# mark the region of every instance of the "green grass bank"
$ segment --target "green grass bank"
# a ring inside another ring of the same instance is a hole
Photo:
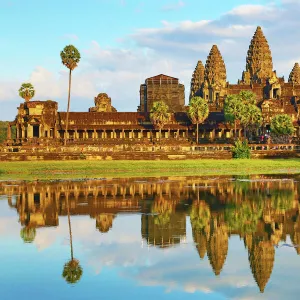
[[[300,174],[300,159],[296,158],[294,159],[278,159],[270,160],[266,159],[240,160],[215,160],[211,159],[195,160],[169,161],[77,161],[56,161],[14,162],[0,162],[0,180],[31,180],[64,179],[95,178],[146,177],[169,176],[192,176],[215,175],[243,175],[266,174]]]

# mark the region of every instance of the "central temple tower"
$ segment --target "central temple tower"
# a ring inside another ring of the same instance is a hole
[[[266,82],[267,79],[272,78],[273,74],[273,65],[271,51],[267,41],[260,26],[258,26],[251,41],[247,55],[246,62],[246,69],[242,75],[242,83],[246,84],[257,83],[261,84]]]

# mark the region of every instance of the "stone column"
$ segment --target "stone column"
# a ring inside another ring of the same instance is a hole
[[[122,130],[122,137],[124,140],[125,137],[125,133],[123,128]]]
[[[168,137],[166,138],[170,139],[170,129],[168,129]]]
[[[133,140],[134,136],[134,130],[131,130],[131,137]]]
[[[94,129],[93,136],[94,140],[95,139],[97,138],[97,134],[96,129]]]
[[[32,125],[28,125],[28,127],[27,131],[28,129],[27,134],[28,138],[33,138],[33,126]]]
[[[83,138],[86,139],[88,138],[88,133],[86,129],[84,129],[84,134]]]
[[[21,128],[21,138],[24,139],[25,137],[25,128],[23,125]]]

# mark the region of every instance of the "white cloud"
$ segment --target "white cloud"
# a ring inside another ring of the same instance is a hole
[[[81,51],[82,59],[72,78],[71,109],[78,111],[86,111],[93,103],[94,97],[101,92],[106,92],[112,97],[113,105],[120,111],[135,111],[139,103],[139,86],[148,77],[162,73],[179,78],[185,85],[187,103],[191,77],[196,64],[199,59],[205,62],[210,49],[213,44],[217,44],[223,56],[227,69],[228,80],[234,84],[240,78],[245,66],[245,60],[249,44],[257,25],[261,25],[269,43],[273,56],[274,68],[279,76],[285,75],[286,80],[295,61],[299,61],[300,40],[296,28],[300,28],[300,1],[292,1],[282,0],[281,5],[277,6],[271,2],[265,5],[244,5],[238,6],[220,16],[217,20],[201,20],[194,22],[190,20],[183,20],[179,22],[162,21],[160,28],[139,28],[126,36],[120,37],[121,47],[117,49],[104,47],[96,41],[92,41],[85,50]],[[57,73],[53,73],[41,66],[37,66],[32,72],[28,79],[36,86],[36,99],[43,100],[50,99],[58,101],[60,110],[64,110],[66,106],[68,79],[67,70]],[[8,79],[0,82],[0,101],[6,105],[5,112],[0,112],[0,119],[7,118],[7,111],[16,111],[15,106],[19,101],[17,91],[21,82]],[[143,2],[140,2],[138,10],[143,7]]]

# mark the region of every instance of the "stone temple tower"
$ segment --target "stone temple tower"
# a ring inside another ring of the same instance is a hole
[[[300,85],[300,68],[299,63],[295,63],[295,64],[289,76],[288,82],[291,83],[293,83],[295,85]]]
[[[246,71],[243,72],[242,79],[242,83],[246,84],[257,83],[265,83],[267,79],[271,78],[273,75],[273,65],[271,51],[267,41],[260,26],[258,26],[252,39],[249,48],[247,55],[246,62]]]
[[[220,98],[226,96],[226,69],[224,61],[220,52],[217,46],[214,44],[207,58],[205,68],[204,79],[204,83],[202,91],[202,97],[209,102],[210,106],[214,106],[219,107]]]
[[[205,71],[204,66],[201,60],[199,60],[192,76],[190,94],[190,99],[195,96],[198,96],[200,91],[199,91],[204,81],[204,73]]]

